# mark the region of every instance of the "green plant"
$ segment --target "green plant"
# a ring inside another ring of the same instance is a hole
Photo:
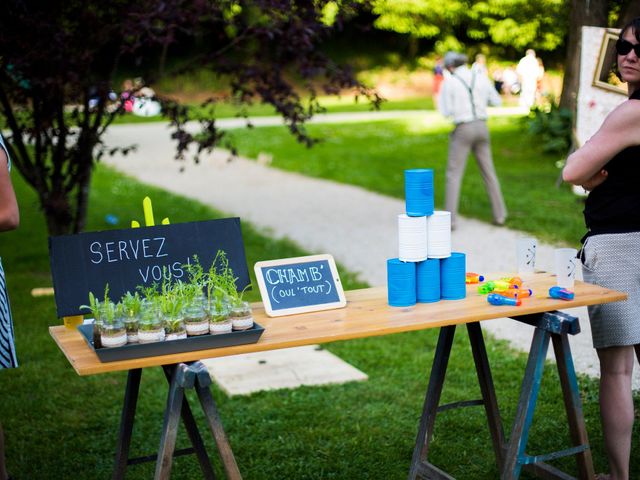
[[[92,292],[89,292],[89,305],[81,305],[80,308],[89,310],[94,317],[95,320],[99,320],[101,312],[100,311],[100,301],[96,298]]]
[[[167,317],[164,322],[166,333],[177,333],[181,332],[185,330],[184,321],[181,316],[175,316],[171,317]]]
[[[105,284],[104,296],[102,302],[99,301],[92,292],[89,292],[89,305],[81,305],[80,308],[89,309],[97,322],[113,323],[117,315],[118,311],[116,304],[113,303],[109,297],[109,285]]]
[[[540,142],[543,152],[548,153],[555,153],[565,155],[571,147],[573,140],[573,115],[571,111],[565,108],[560,108],[552,97],[545,105],[535,107],[531,109],[529,116],[524,119],[526,123],[528,133],[538,142]]]
[[[217,304],[221,304],[224,298],[228,301],[231,306],[238,306],[242,304],[243,296],[249,285],[239,292],[236,285],[237,279],[229,265],[229,261],[226,253],[222,250],[218,250],[209,270],[207,287],[208,293],[208,297],[211,301],[212,293],[214,296],[214,300]]]
[[[197,255],[193,255],[193,263],[184,264],[183,267],[187,272],[188,278],[188,282],[185,283],[179,282],[181,291],[186,304],[190,304],[199,300],[202,295],[206,285],[207,279],[202,266]]]
[[[122,309],[125,316],[129,318],[136,317],[140,314],[142,307],[142,299],[136,291],[133,295],[131,292],[127,292],[122,298],[120,304],[122,305]]]

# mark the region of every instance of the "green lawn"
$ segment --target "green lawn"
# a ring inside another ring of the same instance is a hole
[[[271,105],[260,103],[241,107],[229,102],[216,103],[213,111],[217,119],[230,118],[246,115],[253,117],[278,115]],[[352,96],[344,96],[340,97],[320,97],[320,103],[326,109],[326,113],[357,112],[365,112],[374,110],[369,102],[362,98],[356,102]],[[429,97],[417,97],[400,100],[392,100],[381,102],[380,111],[405,110],[430,110],[434,108],[433,100]],[[118,124],[127,123],[144,123],[162,121],[167,121],[163,116],[147,117],[140,117],[129,113],[119,117],[114,122]],[[198,115],[206,111],[197,104],[190,104],[193,110],[193,115]]]
[[[409,168],[434,168],[436,207],[443,208],[446,160],[450,125],[438,117],[411,114],[405,119],[360,123],[308,125],[308,131],[321,142],[310,149],[301,145],[282,127],[266,127],[231,132],[241,154],[255,159],[260,152],[271,153],[275,167],[308,175],[360,186],[372,191],[404,199],[403,170]],[[519,117],[498,117],[490,121],[494,160],[509,213],[508,227],[529,232],[543,240],[576,245],[584,232],[582,200],[574,195],[566,184],[557,187],[556,182],[560,172],[556,166],[557,156],[544,154],[534,140],[525,133]],[[474,160],[470,156],[464,180],[460,202],[460,214],[486,221],[492,221],[490,205],[479,171]]]
[[[369,375],[368,382],[260,393],[245,397],[228,398],[214,386],[213,391],[243,475],[245,479],[406,479],[431,361],[437,338],[437,331],[424,331],[328,344],[326,348]],[[52,297],[31,297],[31,288],[51,285],[44,225],[33,195],[15,176],[22,216],[21,229],[0,236],[0,246],[7,275],[15,322],[20,369],[1,372],[0,415],[6,434],[9,471],[17,478],[93,479],[110,477],[126,373],[118,373],[79,378],[48,335],[47,326],[59,324]],[[105,215],[117,214],[123,227],[133,218],[142,218],[140,191],[152,196],[157,217],[167,216],[174,222],[215,218],[221,214],[202,205],[135,182],[101,166],[97,169],[91,196],[89,230],[106,229]],[[498,477],[482,408],[447,412],[438,417],[430,459],[459,478],[490,479]],[[143,375],[131,455],[149,454],[157,450],[167,386],[160,369],[149,369]],[[535,429],[530,436],[530,452],[541,453],[565,447],[567,434],[556,374],[548,368],[536,414]],[[513,352],[502,341],[487,342],[500,404],[507,425],[513,416],[525,363],[524,355]],[[471,352],[463,335],[457,336],[443,395],[443,402],[480,397],[471,365]],[[299,255],[306,253],[286,241],[271,239],[242,224],[249,265],[258,260]],[[597,407],[597,382],[585,378],[581,383],[587,421],[598,471],[605,469]],[[193,457],[179,457],[174,463],[172,479],[199,479],[199,468]],[[144,479],[152,477],[152,464],[129,467],[127,479]],[[341,268],[345,288],[351,289],[363,285]],[[181,426],[177,447],[185,447],[187,440]],[[209,452],[214,452],[213,442],[205,430]],[[204,428],[200,408],[195,408],[200,425]],[[573,472],[573,461],[560,463]],[[216,470],[222,475],[215,455]]]

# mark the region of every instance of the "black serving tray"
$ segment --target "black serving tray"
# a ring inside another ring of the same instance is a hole
[[[129,344],[119,347],[95,348],[93,342],[93,324],[83,324],[77,327],[89,346],[94,350],[101,362],[109,362],[156,356],[239,345],[245,344],[256,343],[264,331],[264,328],[255,322],[252,328],[245,330],[240,330],[222,334],[207,334],[176,340],[139,344]]]

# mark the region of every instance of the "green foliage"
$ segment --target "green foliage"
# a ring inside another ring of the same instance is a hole
[[[137,291],[133,295],[131,292],[127,292],[121,300],[121,302],[125,316],[128,317],[135,317],[140,314],[142,306],[142,299]]]
[[[229,265],[229,261],[226,252],[219,249],[209,271],[208,280],[209,292],[216,296],[216,292],[221,293],[231,304],[236,306],[241,304],[244,292],[249,285],[242,292],[238,292],[236,285],[237,279]],[[217,296],[219,303],[221,297]]]
[[[534,138],[536,144],[541,145],[542,152],[558,154],[565,156],[571,148],[573,136],[573,114],[569,109],[561,108],[552,100],[544,106],[536,106],[531,109],[529,116],[525,118],[528,133]]]
[[[447,49],[463,47],[457,42],[464,42],[459,33],[464,30],[469,40],[477,42],[488,42],[521,51],[533,47],[541,50],[552,51],[562,45],[567,28],[567,11],[564,0],[542,0],[534,2],[527,0],[450,0],[445,2],[438,0],[415,0],[403,2],[391,0],[374,0],[372,11],[378,16],[373,24],[376,28],[409,35],[418,38],[437,38],[436,49],[441,54]]]

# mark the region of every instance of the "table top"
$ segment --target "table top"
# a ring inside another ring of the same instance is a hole
[[[346,292],[347,304],[344,308],[279,317],[268,317],[261,302],[252,305],[254,320],[266,329],[257,343],[103,363],[77,330],[70,330],[61,325],[48,328],[51,335],[79,375],[87,375],[199,360],[209,358],[366,337],[433,328],[563,309],[626,300],[627,294],[576,280],[574,300],[566,301],[548,297],[548,289],[555,284],[555,277],[545,272],[538,272],[523,278],[525,288],[533,289],[533,296],[522,300],[522,306],[493,306],[487,302],[486,295],[477,294],[477,285],[467,285],[467,298],[460,300],[443,300],[433,303],[420,303],[410,307],[390,307],[387,302],[387,286],[355,290]],[[499,279],[502,273],[485,276],[489,279]]]

